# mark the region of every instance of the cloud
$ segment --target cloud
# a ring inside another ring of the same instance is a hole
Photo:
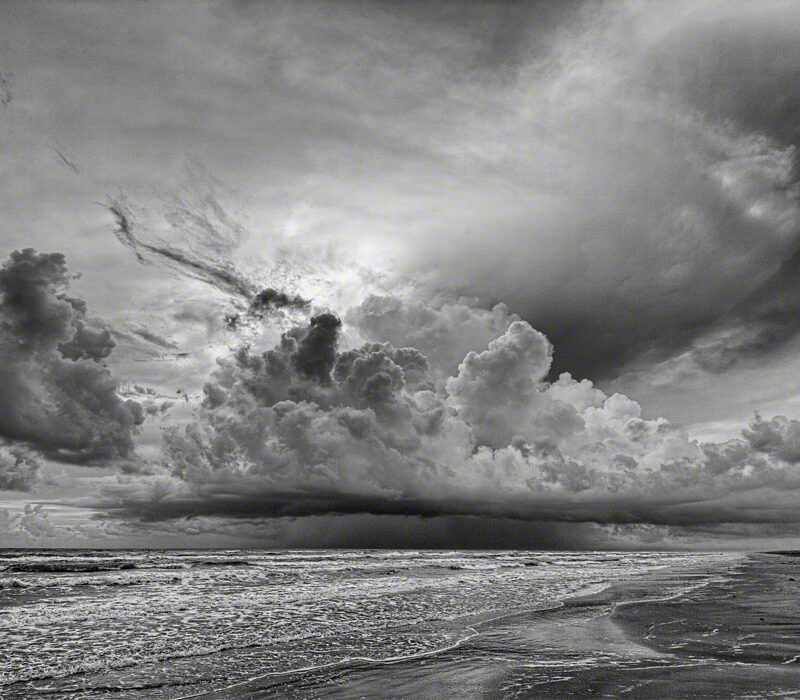
[[[800,242],[800,213],[797,182],[796,73],[798,54],[797,8],[781,3],[690,3],[591,4],[543,49],[522,51],[509,80],[452,90],[472,102],[432,140],[451,168],[452,179],[439,184],[430,224],[419,224],[397,257],[428,289],[478,297],[483,306],[500,299],[548,337],[557,349],[553,377],[564,371],[605,380],[645,354],[648,362],[659,362],[683,351],[708,332],[731,326],[742,338],[720,338],[719,351],[705,353],[709,367],[730,366],[739,355],[756,358],[797,333],[795,256]],[[467,166],[479,174],[471,181],[463,172]]]
[[[641,358],[656,364],[703,343],[696,366],[703,372],[733,367],[740,357],[759,357],[796,333],[791,304],[778,322],[767,305],[747,302],[798,250],[796,84],[797,9],[767,0],[757,7],[725,2],[576,3],[558,10],[498,3],[449,11],[350,5],[334,18],[318,8],[278,4],[233,12],[229,38],[210,65],[193,53],[183,59],[198,69],[185,93],[226,96],[206,111],[227,117],[216,130],[203,122],[203,150],[222,152],[232,180],[259,183],[251,237],[229,212],[216,184],[199,174],[189,189],[142,208],[124,197],[113,203],[120,240],[149,262],[211,285],[243,305],[229,316],[243,322],[256,290],[268,287],[319,300],[325,284],[355,295],[345,272],[361,266],[376,275],[412,279],[431,293],[478,297],[478,306],[491,307],[500,299],[556,345],[552,379],[564,371],[607,381]],[[151,106],[173,131],[195,124],[196,105],[176,101]],[[239,245],[265,259],[263,280],[232,254]],[[192,25],[202,46],[212,18],[195,9]],[[145,13],[134,29],[149,37],[163,17]],[[243,157],[269,139],[269,159]],[[238,66],[235,81],[219,74],[219,65]],[[238,125],[237,139],[231,139],[227,118]],[[422,347],[434,368],[439,359]],[[258,88],[267,80],[269,101]],[[357,66],[372,65],[369,76]]]
[[[317,380],[322,384],[330,383],[330,374],[336,360],[336,345],[341,322],[339,318],[329,312],[312,317],[308,329],[298,340],[296,351],[292,355],[292,361],[296,370],[306,377]]]
[[[164,436],[164,473],[106,484],[95,505],[118,517],[157,521],[192,516],[248,518],[350,514],[409,516],[482,516],[518,520],[678,526],[732,522],[794,522],[800,486],[796,422],[780,418],[767,422],[757,416],[739,440],[701,445],[664,419],[643,420],[638,403],[620,394],[608,396],[588,382],[563,373],[555,383],[546,381],[553,350],[545,337],[524,321],[515,320],[481,352],[469,351],[450,380],[436,383],[424,354],[414,347],[398,348],[385,341],[339,351],[340,320],[327,312],[285,333],[276,347],[258,355],[243,347],[223,359],[205,387],[205,402],[190,425],[169,429]]]
[[[772,456],[791,464],[796,464],[800,462],[800,421],[788,419],[782,416],[776,416],[769,420],[764,420],[757,414],[748,428],[743,431],[743,436],[752,447],[759,452]]]
[[[205,300],[205,307],[199,312],[191,308],[191,303],[184,301],[183,308],[174,314],[176,319],[201,321],[206,325],[210,337],[214,330],[225,329],[241,337],[257,336],[268,318],[272,322],[290,320],[309,311],[310,301],[301,296],[267,286],[258,291],[263,273],[247,273],[234,260],[235,252],[250,234],[222,205],[218,191],[220,186],[206,170],[196,165],[188,168],[189,184],[173,192],[159,192],[148,205],[132,203],[131,198],[123,194],[109,200],[108,209],[115,218],[115,237],[127,248],[134,252],[140,263],[164,267],[182,278],[202,282],[222,294],[222,303]],[[175,349],[173,342],[160,338],[147,328],[132,328],[133,333],[148,342],[166,349]],[[274,269],[268,276],[275,279],[287,275]]]
[[[19,443],[52,460],[89,464],[130,457],[134,449],[133,436],[144,418],[138,402],[120,400],[115,380],[102,360],[109,356],[114,346],[109,331],[92,326],[85,303],[66,294],[69,276],[64,257],[59,253],[40,254],[31,249],[13,252],[0,271],[0,348],[4,357],[0,372],[0,437],[10,443]]]
[[[49,546],[87,545],[87,538],[103,539],[107,542],[121,530],[101,521],[84,523],[71,523],[69,518],[64,518],[64,508],[49,506],[43,503],[27,503],[13,515],[8,509],[0,508],[0,531],[8,542],[16,546],[33,546],[43,541]]]
[[[59,536],[63,529],[50,520],[43,504],[26,504],[23,513],[20,518],[17,527],[20,531],[29,536],[35,538],[50,538]]]
[[[0,106],[6,108],[10,105],[14,98],[12,77],[6,72],[2,72],[0,75]]]
[[[387,342],[397,347],[414,347],[426,356],[434,373],[438,376],[448,377],[454,374],[465,355],[470,351],[483,349],[519,317],[509,312],[508,307],[501,303],[486,311],[470,299],[449,299],[416,295],[407,300],[391,295],[368,295],[361,303],[347,311],[346,321],[353,325],[366,340],[377,342]]]
[[[284,293],[269,287],[260,291],[253,297],[250,308],[252,313],[258,314],[267,312],[274,308],[294,308],[303,309],[309,307],[310,301],[302,298],[298,295],[290,296]]]
[[[136,327],[131,329],[131,332],[136,336],[150,344],[154,345],[164,350],[177,350],[178,346],[171,340],[162,337],[150,330],[144,327]]]
[[[256,225],[248,238],[215,189],[200,185],[175,197],[156,191],[160,204],[142,208],[123,196],[117,209],[120,239],[149,262],[217,287],[248,306],[253,292],[268,287],[319,300],[317,289],[251,276],[247,264],[231,258],[231,241],[267,258],[267,270],[288,248],[294,272],[306,258],[306,274],[335,269],[339,290],[346,270],[361,266],[379,276],[396,272],[436,291],[476,296],[485,308],[502,300],[555,344],[553,378],[566,369],[580,377],[607,378],[655,347],[653,363],[682,352],[747,298],[797,250],[797,9],[789,2],[685,2],[667,3],[504,3],[460,4],[453,8],[349,4],[334,16],[323,7],[285,3],[231,5],[230,23],[220,28],[213,8],[184,6],[172,14],[156,6],[123,23],[116,9],[99,14],[72,7],[44,22],[38,8],[16,13],[5,30],[26,89],[76,106],[68,117],[49,125],[47,102],[19,117],[19,128],[56,129],[67,153],[80,153],[82,173],[94,166],[108,188],[145,179],[165,187],[178,153],[201,153],[215,173],[249,191]],[[156,49],[180,26],[193,38],[167,54]],[[18,145],[12,167],[30,167],[31,154]],[[10,202],[20,223],[32,207]],[[110,88],[119,84],[135,86],[124,95]],[[123,24],[130,40],[121,43],[117,32]],[[47,51],[27,52],[30,43],[47,47]],[[170,71],[176,61],[192,71]],[[20,42],[28,33],[39,42]]]
[[[163,242],[147,243],[136,233],[140,226],[132,207],[124,198],[115,198],[109,203],[108,208],[115,218],[116,226],[114,231],[117,238],[123,245],[135,252],[140,262],[152,264],[156,261],[184,276],[204,282],[229,295],[249,300],[254,291],[249,280],[230,262],[218,257],[220,253],[224,253],[224,247],[212,245],[210,252],[202,249],[183,250]]]
[[[0,490],[8,490],[25,491],[29,490],[36,480],[39,467],[39,463],[29,450],[19,446],[12,446],[0,444]]]
[[[321,6],[282,3],[234,5],[224,28],[206,5],[165,13],[155,5],[122,23],[116,9],[97,14],[73,5],[46,14],[34,7],[14,12],[5,29],[28,107],[7,109],[10,235],[60,236],[88,261],[81,297],[95,285],[93,307],[131,298],[137,315],[158,311],[158,325],[129,317],[123,328],[157,328],[134,342],[141,355],[164,357],[155,336],[193,354],[187,365],[127,368],[140,382],[185,390],[181,415],[189,422],[190,397],[207,382],[195,426],[171,430],[165,443],[166,476],[124,480],[108,497],[121,511],[155,517],[197,512],[266,515],[284,512],[496,513],[505,517],[675,523],[706,520],[793,519],[795,484],[791,428],[759,420],[732,442],[704,447],[664,420],[644,420],[636,402],[579,378],[605,381],[633,367],[647,380],[656,372],[700,372],[710,395],[720,374],[760,360],[796,335],[798,36],[797,10],[790,2],[687,2],[668,3],[486,3],[440,6],[345,4],[335,16]],[[123,350],[75,305],[63,332],[32,343],[51,352],[11,354],[15,395],[35,405],[22,422],[0,419],[0,434],[46,422],[47,433],[12,438],[20,444],[46,443],[83,430],[80,442],[108,443],[117,404],[110,389],[99,421],[66,418],[57,426],[51,408],[87,404],[53,393],[63,367],[100,368]],[[170,172],[177,152],[200,152],[224,178],[250,189],[251,236],[207,181],[168,195]],[[110,203],[120,242],[151,267],[115,295],[114,238],[97,239],[102,221],[86,221],[81,207],[99,192],[114,192],[121,181],[125,193]],[[305,323],[323,310],[271,306],[264,319],[249,315],[258,291],[264,289],[344,310],[344,325]],[[80,162],[82,178],[56,163],[50,146],[56,142]],[[35,450],[62,459],[96,459],[84,449],[46,446]],[[252,346],[225,354],[212,377],[203,363],[245,337]],[[37,194],[21,181],[48,182],[49,202],[30,206]],[[157,49],[178,27],[190,37],[166,53]],[[537,331],[556,348],[543,365]],[[143,179],[159,188],[140,198],[131,193]],[[258,328],[225,329],[226,315]],[[272,350],[278,325],[295,325]],[[35,132],[55,134],[43,147]],[[176,275],[167,290],[162,271]],[[179,322],[199,331],[182,335]],[[413,289],[404,300],[388,294]]]
[[[537,411],[537,403],[540,396],[539,385],[547,375],[552,358],[552,350],[546,338],[524,321],[515,321],[502,336],[492,341],[484,352],[469,352],[459,367],[458,375],[447,381],[447,392],[460,417],[470,425],[479,444],[499,448],[509,444],[514,436],[526,434],[526,424]]]
[[[0,532],[6,533],[11,532],[12,526],[17,524],[19,517],[18,515],[12,515],[10,511],[6,508],[0,507]]]

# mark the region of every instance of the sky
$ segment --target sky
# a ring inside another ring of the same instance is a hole
[[[709,548],[796,548],[800,522],[800,1],[633,2],[142,2],[9,2],[0,14],[0,546]]]

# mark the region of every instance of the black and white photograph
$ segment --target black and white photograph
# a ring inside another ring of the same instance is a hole
[[[437,700],[783,698],[800,694],[800,0],[0,0],[0,696],[1,700],[356,699]]]

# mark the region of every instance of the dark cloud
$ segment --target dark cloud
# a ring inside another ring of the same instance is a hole
[[[591,525],[516,521],[512,520],[463,516],[429,518],[361,514],[350,516],[299,518],[277,530],[275,537],[283,546],[294,547],[380,548],[491,549],[529,549],[533,550],[564,549],[596,546],[602,543],[603,538]]]
[[[743,7],[728,14],[711,9],[705,17],[700,11],[696,23],[683,25],[680,32],[670,32],[650,47],[642,67],[648,83],[679,96],[708,118],[735,125],[754,136],[749,151],[708,174],[723,178],[736,196],[750,205],[742,211],[743,217],[766,222],[774,233],[796,245],[778,253],[767,265],[778,268],[765,279],[759,273],[743,275],[736,284],[740,287],[727,301],[723,296],[717,314],[683,328],[674,351],[687,348],[697,368],[712,372],[726,371],[742,361],[755,360],[776,349],[795,336],[800,328],[800,250],[796,249],[799,219],[797,204],[800,193],[798,148],[800,144],[800,79],[795,68],[800,56],[796,24],[783,22],[771,5],[762,14]],[[657,334],[650,343],[661,347],[661,354],[671,349]],[[722,241],[727,251],[737,250],[733,240]],[[740,170],[740,166],[749,159],[752,167]]]
[[[800,249],[780,264],[778,269],[760,285],[732,308],[702,329],[696,330],[694,336],[684,335],[682,342],[664,345],[645,351],[629,370],[633,372],[641,371],[651,365],[656,365],[659,370],[673,375],[700,371],[715,374],[726,372],[738,366],[751,366],[779,350],[800,333]]]
[[[129,457],[133,450],[133,435],[143,418],[141,407],[135,401],[122,401],[118,395],[116,382],[102,362],[112,351],[114,344],[107,330],[93,327],[84,302],[66,295],[69,276],[63,254],[40,254],[31,249],[13,252],[0,271],[0,338],[3,360],[0,370],[0,437],[12,443],[22,443],[50,459],[88,464]]]
[[[731,365],[736,359],[762,355],[777,348],[795,336],[800,330],[800,249],[782,263],[778,270],[744,300],[723,322],[729,327],[737,328],[742,338],[738,343],[735,336],[729,344],[722,344],[715,356],[720,358],[723,367]]]
[[[310,305],[310,301],[303,298],[298,295],[291,296],[283,292],[268,287],[257,293],[253,298],[250,304],[250,312],[256,314],[266,313],[275,308],[287,308],[305,309]]]
[[[654,43],[647,55],[644,66],[648,81],[682,97],[702,111],[718,118],[733,121],[745,129],[766,134],[784,144],[800,144],[800,77],[796,69],[800,56],[797,37],[796,15],[781,13],[790,8],[767,2],[763,8],[741,6],[723,11],[712,6],[705,13],[701,10],[694,19],[680,27],[681,31],[669,33]]]
[[[179,348],[174,342],[163,337],[144,327],[131,328],[132,333],[142,339],[165,350],[175,350]]]
[[[13,88],[13,79],[11,75],[6,72],[0,72],[0,104],[4,108],[9,106],[14,99]]]
[[[58,161],[72,171],[76,175],[80,174],[80,170],[74,162],[65,156],[63,152],[59,149],[54,147],[53,151]]]
[[[756,359],[796,333],[792,312],[797,284],[788,278],[767,283],[767,278],[784,263],[789,276],[800,241],[798,194],[798,35],[797,8],[768,1],[755,6],[713,2],[631,5],[608,3],[592,6],[567,23],[546,52],[524,55],[511,90],[498,87],[486,95],[486,103],[507,108],[494,139],[479,132],[469,144],[472,166],[481,163],[480,192],[441,194],[456,203],[435,231],[413,239],[407,269],[436,291],[444,289],[478,298],[485,307],[501,299],[549,338],[556,348],[552,378],[565,371],[597,379],[610,379],[641,358],[655,364],[699,345],[720,345],[697,359],[715,371],[734,365],[740,356]],[[496,174],[496,162],[503,162],[503,175]]]
[[[252,299],[245,313],[230,313],[225,315],[225,324],[229,330],[237,330],[246,325],[250,319],[262,320],[276,313],[287,311],[305,311],[309,309],[311,302],[298,295],[291,295],[273,288],[267,287],[256,294]]]
[[[760,415],[756,414],[755,418],[743,432],[743,436],[752,447],[759,452],[775,457],[788,463],[795,464],[800,462],[800,421],[788,419],[782,416],[776,416],[769,420],[762,419]]]
[[[274,348],[258,355],[243,347],[223,359],[205,387],[205,402],[190,426],[167,430],[164,444],[166,473],[106,486],[97,505],[120,517],[157,521],[194,516],[250,519],[312,516],[326,514],[438,517],[477,516],[524,521],[684,526],[731,522],[766,523],[798,520],[796,502],[800,489],[798,424],[779,417],[766,422],[757,416],[739,440],[701,445],[664,419],[644,420],[637,402],[619,394],[608,396],[588,382],[563,373],[555,383],[545,380],[553,356],[548,340],[524,321],[515,320],[483,349],[468,351],[455,374],[444,382],[436,380],[423,353],[413,347],[397,348],[387,342],[366,344],[340,353],[336,347],[341,321],[328,312],[286,332]],[[472,320],[492,326],[497,319],[478,309]],[[397,316],[405,302],[386,304],[392,317]]]
[[[296,370],[306,377],[314,379],[323,384],[328,384],[330,380],[330,375],[336,360],[336,348],[341,322],[337,316],[331,313],[324,313],[311,318],[307,331],[298,338],[297,349],[291,358]]]
[[[115,345],[111,337],[110,331],[102,328],[94,329],[88,326],[83,321],[75,320],[74,325],[75,330],[73,338],[69,342],[59,344],[58,348],[63,357],[73,360],[87,359],[100,360],[107,358],[111,353]]]

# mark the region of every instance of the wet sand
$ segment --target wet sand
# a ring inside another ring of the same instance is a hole
[[[734,698],[752,698],[800,696],[800,560],[782,555],[755,554],[717,579],[688,593],[668,600],[617,603],[607,619],[632,642],[646,647],[660,655],[627,663],[603,663],[575,670],[564,665],[561,678],[547,678],[548,673],[518,671],[516,684],[523,692],[511,695],[519,697]],[[637,596],[645,591],[626,583],[611,594]],[[492,696],[508,696],[497,686]],[[645,586],[657,584],[657,579],[642,582]]]
[[[627,580],[594,595],[568,600],[562,607],[475,622],[471,636],[455,647],[428,657],[380,663],[365,661],[280,676],[263,677],[204,697],[372,698],[546,698],[617,697],[636,698],[750,698],[800,696],[800,559],[776,554],[754,554],[722,567],[702,569],[674,569]]]

